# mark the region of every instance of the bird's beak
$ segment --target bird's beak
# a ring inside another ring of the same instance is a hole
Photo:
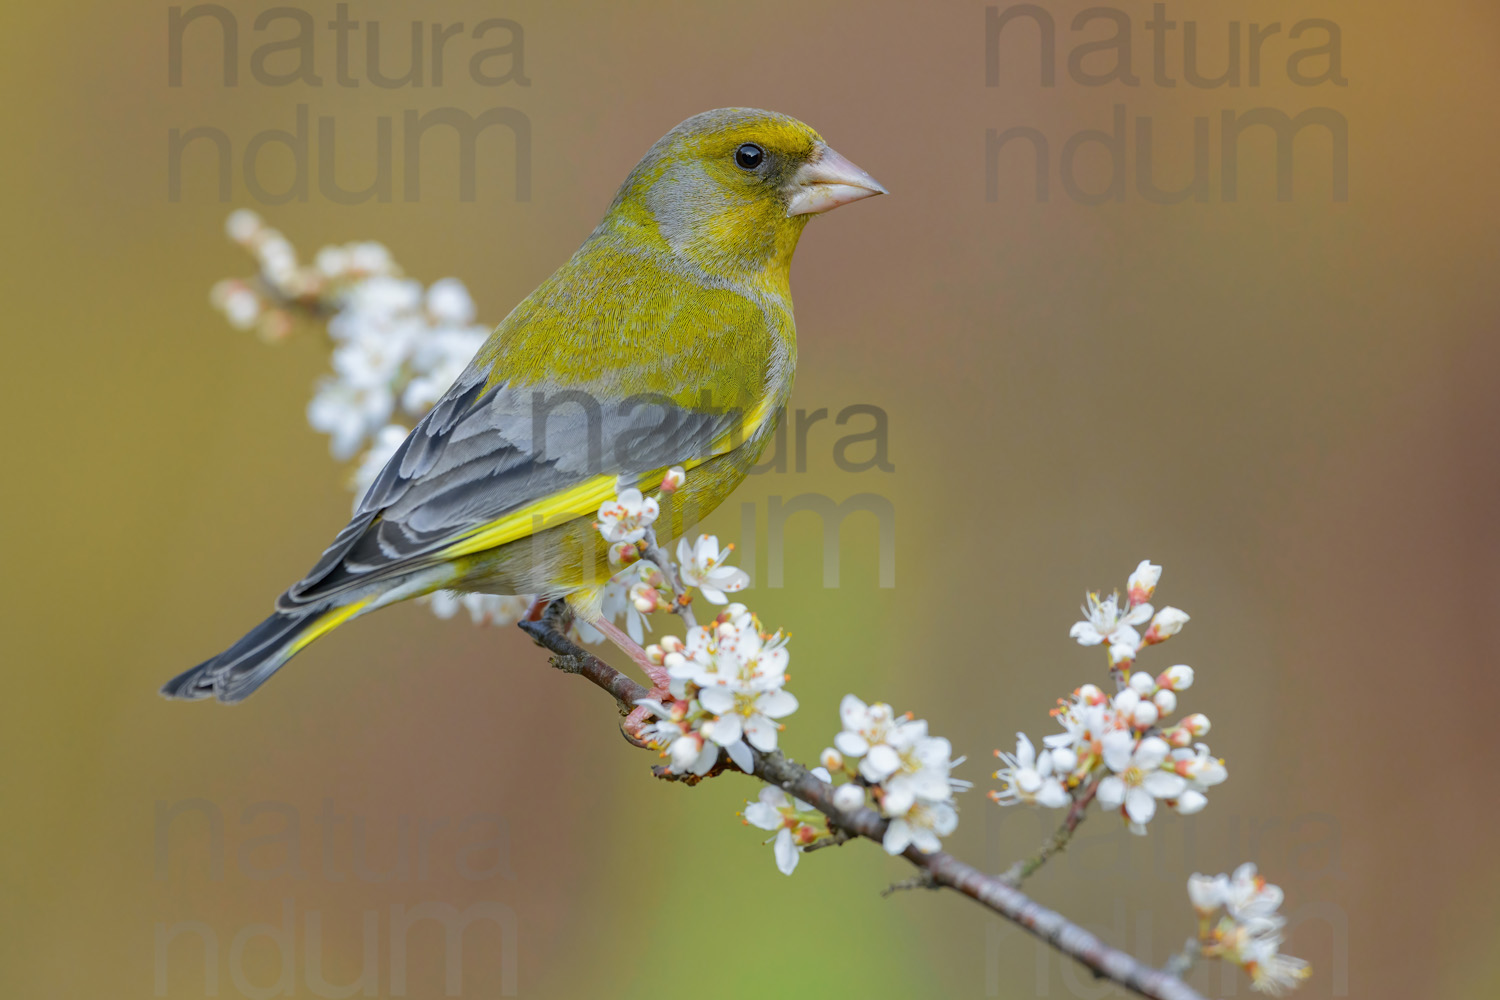
[[[819,214],[848,203],[886,193],[886,189],[867,173],[849,160],[820,142],[812,159],[797,170],[792,179],[787,217],[808,214]]]

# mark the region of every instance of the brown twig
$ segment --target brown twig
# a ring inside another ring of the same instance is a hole
[[[933,890],[941,888],[930,872],[924,870],[906,879],[893,883],[881,892],[882,899],[900,891],[919,889],[929,889]]]
[[[941,851],[925,855],[912,845],[901,855],[919,870],[920,884],[952,889],[1009,920],[1094,972],[1152,1000],[1203,1000],[1202,996],[1179,978],[1149,965],[1111,946],[1058,913],[1040,905],[998,876],[987,874]],[[766,753],[752,750],[754,776],[813,806],[828,817],[830,830],[841,830],[848,836],[883,842],[888,821],[872,808],[864,807],[849,813],[838,809],[833,803],[834,787],[778,751]],[[623,708],[648,695],[647,689],[571,641],[556,625],[559,619],[549,611],[540,622],[521,622],[521,626],[536,642],[554,653],[552,663],[567,672],[579,674],[610,693]]]
[[[855,834],[841,828],[831,827],[829,836],[821,837],[802,848],[803,853],[808,853],[830,847],[838,847],[856,838]]]
[[[1097,794],[1098,781],[1094,780],[1074,799],[1061,825],[1042,845],[1037,853],[1027,858],[1018,860],[999,877],[1007,884],[1016,887],[1042,867],[1053,855],[1064,850],[1086,814],[1087,807]]]
[[[1180,977],[1188,972],[1202,952],[1200,942],[1195,938],[1188,938],[1180,951],[1172,956],[1163,966],[1163,970],[1173,975]]]
[[[642,558],[654,564],[657,568],[673,593],[673,611],[683,620],[686,630],[697,626],[695,615],[691,607],[691,595],[680,581],[673,561],[660,547],[657,540],[654,527],[648,527],[643,541]]]

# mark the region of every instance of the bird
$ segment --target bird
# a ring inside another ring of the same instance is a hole
[[[575,616],[618,640],[625,637],[601,614],[602,593],[609,576],[607,544],[593,521],[602,504],[631,488],[659,501],[662,520],[678,528],[706,516],[741,482],[769,440],[791,391],[797,352],[788,269],[800,237],[811,217],[887,191],[867,173],[831,148],[814,129],[791,116],[752,108],[723,108],[689,117],[656,141],[626,177],[601,221],[572,256],[513,309],[379,472],[344,527],[306,575],[280,595],[270,616],[223,652],[176,676],[160,689],[168,698],[239,703],[306,646],[359,615],[439,590],[536,595],[539,601],[565,599]],[[687,472],[684,484],[669,495],[661,490],[663,475],[676,466]]]

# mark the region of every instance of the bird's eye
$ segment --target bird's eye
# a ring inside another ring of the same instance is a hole
[[[754,170],[764,161],[764,150],[759,146],[748,142],[738,147],[735,153],[735,162],[740,168],[748,171]]]

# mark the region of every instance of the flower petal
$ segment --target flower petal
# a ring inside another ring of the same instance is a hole
[[[700,730],[706,738],[724,747],[741,739],[744,732],[744,727],[740,716],[733,714],[725,714],[709,722],[703,724]]]
[[[774,719],[784,717],[796,711],[798,704],[796,697],[789,692],[782,689],[776,689],[760,696],[756,702],[756,708],[762,714]]]
[[[1142,787],[1155,798],[1166,799],[1176,799],[1187,790],[1187,781],[1180,776],[1166,771],[1157,770],[1148,773],[1143,780]]]
[[[861,769],[871,781],[880,781],[896,771],[900,766],[900,759],[896,751],[890,746],[886,744],[880,744],[872,747],[862,763]]]
[[[1118,808],[1124,800],[1126,787],[1122,779],[1114,775],[1110,775],[1100,780],[1098,792],[1096,794],[1097,799],[1104,808],[1112,810]]]
[[[758,750],[769,752],[777,748],[778,736],[778,727],[771,721],[760,715],[755,715],[746,720],[743,727],[745,739]]]
[[[1101,741],[1102,755],[1105,763],[1112,771],[1121,772],[1130,767],[1135,749],[1135,739],[1129,732],[1122,730],[1114,730],[1104,735]]]
[[[735,699],[733,694],[727,687],[715,685],[702,688],[699,694],[699,700],[704,709],[716,715],[721,715],[731,712],[735,706]]]
[[[834,740],[835,747],[844,755],[850,757],[863,757],[869,750],[869,745],[863,736],[849,730],[845,730],[837,734]]]
[[[846,694],[840,702],[840,717],[845,730],[857,730],[863,727],[868,711],[866,704],[852,694]]]
[[[765,830],[775,830],[782,826],[782,815],[777,809],[763,802],[749,803],[743,814],[744,819],[752,825]]]
[[[889,855],[900,855],[910,844],[912,840],[912,829],[903,819],[895,819],[890,822],[882,842],[882,846]]]
[[[774,851],[777,868],[784,874],[790,876],[796,869],[800,856],[800,852],[793,843],[791,831],[784,827],[777,833],[774,844]]]
[[[1134,765],[1145,770],[1157,768],[1166,760],[1171,748],[1161,737],[1150,736],[1142,740],[1136,750],[1133,760]]]
[[[726,746],[725,750],[732,762],[744,772],[748,774],[753,772],[753,758],[748,746],[742,741],[738,741]]]
[[[1156,807],[1156,802],[1152,795],[1143,788],[1139,787],[1130,787],[1125,796],[1125,805],[1126,813],[1133,822],[1141,824],[1147,823],[1154,815]]]

